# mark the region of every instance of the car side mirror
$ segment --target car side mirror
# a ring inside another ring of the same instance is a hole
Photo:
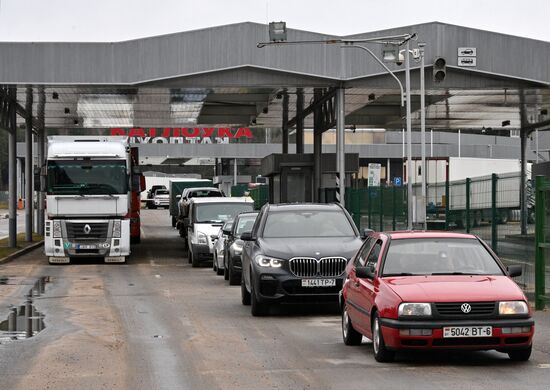
[[[240,237],[241,240],[246,241],[255,241],[255,239],[252,234],[251,232],[243,232]]]
[[[364,228],[361,233],[361,239],[364,240],[372,233],[375,232],[372,229]]]
[[[374,279],[375,275],[375,271],[373,267],[371,266],[367,266],[365,267],[356,267],[355,271],[356,277],[361,278],[363,278]]]
[[[522,266],[520,265],[511,265],[507,267],[508,275],[511,277],[521,276],[522,274]]]
[[[231,230],[224,229],[223,232],[224,235],[230,236],[231,234]]]

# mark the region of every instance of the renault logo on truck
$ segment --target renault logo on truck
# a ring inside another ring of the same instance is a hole
[[[92,229],[91,228],[89,224],[86,224],[83,228],[83,232],[87,235],[89,235]]]

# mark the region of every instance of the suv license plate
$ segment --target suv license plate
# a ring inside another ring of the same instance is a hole
[[[301,283],[302,287],[329,287],[336,286],[336,279],[302,279]]]
[[[468,327],[443,327],[443,337],[446,338],[469,337],[488,337],[492,336],[492,326],[472,326]]]

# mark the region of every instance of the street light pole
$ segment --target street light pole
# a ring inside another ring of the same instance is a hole
[[[418,43],[420,54],[420,107],[421,137],[421,168],[422,202],[421,202],[423,221],[423,229],[427,230],[426,211],[426,205],[427,201],[426,196],[426,181],[427,179],[425,141],[425,77],[424,68],[425,64],[424,59],[424,51],[425,43]]]
[[[410,40],[406,40],[405,59],[405,73],[406,78],[405,82],[406,86],[405,88],[406,92],[406,117],[407,139],[407,179],[408,217],[407,230],[413,230],[413,213],[412,180],[412,143],[411,112],[410,89],[410,65],[409,61],[410,57]]]

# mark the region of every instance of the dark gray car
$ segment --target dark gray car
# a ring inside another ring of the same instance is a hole
[[[317,302],[336,301],[343,284],[346,265],[362,244],[361,237],[351,217],[343,207],[337,204],[324,204],[296,203],[275,205],[267,204],[261,209],[251,233],[242,233],[241,238],[244,242],[242,254],[242,279],[241,283],[242,303],[246,305],[251,304],[251,311],[253,316],[264,315],[272,304],[282,302]]]

